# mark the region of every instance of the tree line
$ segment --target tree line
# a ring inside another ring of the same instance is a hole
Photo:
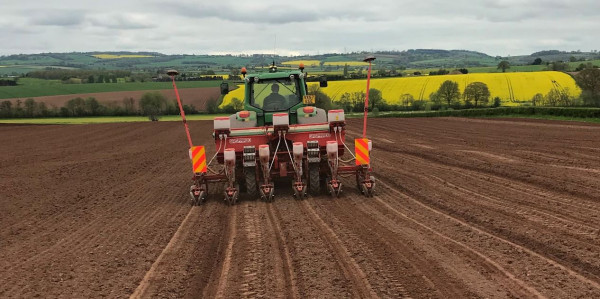
[[[427,99],[416,99],[410,94],[402,94],[395,103],[391,103],[384,98],[381,91],[373,88],[369,89],[369,110],[374,112],[385,111],[409,111],[432,110],[461,109],[492,107],[500,107],[502,100],[498,97],[492,98],[488,86],[482,82],[473,82],[467,85],[462,94],[456,81],[446,80],[440,86],[437,91],[431,93]],[[523,105],[555,107],[600,107],[600,68],[587,68],[573,76],[582,91],[580,97],[573,97],[568,88],[562,88],[557,85],[545,94],[538,93],[531,99],[523,99],[519,102]],[[347,112],[363,112],[366,95],[363,91],[342,94],[336,101],[332,101],[329,97],[316,86],[311,86],[308,93],[316,96],[316,106],[326,109],[343,109]],[[224,108],[232,110],[236,107],[243,107],[243,103],[239,100],[233,105],[229,105]]]
[[[25,118],[48,117],[74,117],[97,116],[147,116],[152,120],[158,120],[161,115],[179,115],[179,109],[176,100],[168,100],[165,96],[158,92],[147,92],[138,100],[131,97],[126,97],[120,101],[116,101],[105,103],[101,103],[93,97],[84,98],[78,97],[72,99],[68,101],[61,107],[54,105],[48,106],[45,102],[37,101],[32,98],[24,100],[16,100],[14,103],[8,100],[0,102],[0,118]],[[196,106],[185,104],[183,107],[185,114],[196,114],[201,113]]]

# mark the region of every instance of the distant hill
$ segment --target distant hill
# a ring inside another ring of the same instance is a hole
[[[274,60],[279,66],[283,62],[293,60],[316,60],[320,62],[317,69],[324,71],[327,62],[356,62],[362,60],[369,52],[337,53],[289,57],[285,56],[274,56],[270,54],[236,55],[169,55],[153,52],[96,52],[88,52],[23,54],[0,56],[0,75],[21,75],[30,71],[48,68],[103,69],[123,69],[135,71],[157,71],[169,68],[175,68],[182,71],[191,71],[212,70],[216,72],[228,72],[231,68],[250,67],[264,67],[270,65]],[[507,60],[513,65],[531,65],[536,58],[540,58],[543,62],[556,61],[582,61],[594,59],[600,59],[600,54],[596,52],[585,52],[575,51],[569,52],[553,50],[542,51],[526,55],[505,57],[493,56],[478,52],[466,50],[412,49],[401,51],[377,51],[373,53],[377,58],[375,62],[378,68],[394,69],[459,68],[488,67],[495,66],[502,60]],[[339,70],[343,63],[338,63],[336,67],[329,66],[329,68]]]

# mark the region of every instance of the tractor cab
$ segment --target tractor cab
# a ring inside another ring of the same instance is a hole
[[[315,96],[307,94],[306,74],[301,70],[278,72],[273,65],[268,73],[246,74],[245,68],[241,70],[244,77],[245,90],[244,101],[244,110],[249,112],[251,118],[256,119],[256,126],[273,125],[273,114],[286,113],[289,115],[289,124],[299,124],[298,116],[304,114],[304,106],[314,106],[315,102]],[[226,94],[228,90],[228,86],[226,85],[221,88],[222,94]],[[326,87],[327,82],[323,79],[320,83],[320,87]],[[324,117],[326,112],[322,111]]]
[[[245,77],[245,91],[244,104],[245,110],[256,113],[258,125],[271,125],[273,122],[273,114],[282,113],[288,113],[290,117],[290,124],[297,124],[297,110],[308,104],[314,104],[314,97],[308,96],[304,79],[304,74],[298,71],[291,72],[276,72],[260,74],[253,74]]]

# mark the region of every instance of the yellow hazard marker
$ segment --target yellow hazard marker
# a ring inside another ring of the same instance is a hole
[[[206,173],[207,169],[205,150],[205,146],[193,146],[191,149],[192,156],[193,170],[196,173]]]
[[[368,139],[366,138],[359,138],[355,140],[356,164],[357,165],[369,165],[370,163],[368,144]]]

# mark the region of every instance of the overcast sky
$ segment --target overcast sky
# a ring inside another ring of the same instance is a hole
[[[493,56],[521,55],[547,49],[591,51],[600,49],[600,0],[433,0],[400,0],[276,1],[258,0],[236,1],[149,0],[145,1],[111,0],[70,0],[52,1],[30,0],[24,1],[0,0],[0,55],[26,53],[88,51],[146,51],[176,54],[273,53],[291,55],[378,50],[437,49],[465,49],[483,52]]]

